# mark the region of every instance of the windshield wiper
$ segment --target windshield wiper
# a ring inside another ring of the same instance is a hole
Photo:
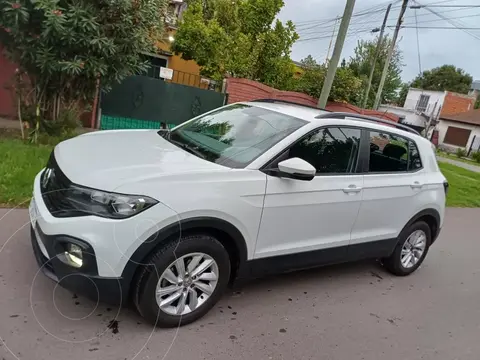
[[[162,129],[158,131],[157,134],[164,138],[168,140],[169,138],[170,140],[170,136],[171,132],[169,129]]]
[[[180,142],[175,140],[172,140],[170,137],[165,139],[169,140],[168,141],[186,151],[203,159],[205,159],[205,156],[199,151],[193,148],[192,148],[186,144]]]

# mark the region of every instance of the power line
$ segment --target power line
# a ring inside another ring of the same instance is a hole
[[[357,17],[362,16],[369,15],[373,13],[384,12],[389,3],[393,3],[391,2],[393,1],[387,1],[385,2],[377,5],[363,10],[360,10],[352,15],[352,17]],[[329,19],[320,19],[304,21],[295,22],[296,27],[300,27],[306,25],[310,25],[316,23],[321,23],[323,24],[327,22],[332,22],[336,20],[340,20],[342,18],[341,16],[337,16],[337,17]],[[394,3],[400,2],[400,0],[398,0],[393,2]],[[397,8],[399,7],[398,5]]]
[[[404,26],[411,25],[423,24],[428,23],[441,21],[445,21],[445,19],[438,19],[426,20],[418,22],[417,23],[417,18],[415,15],[415,23],[410,23],[404,24]],[[457,17],[453,17],[449,18],[451,20],[456,19],[460,19],[467,18],[476,17],[480,16],[480,13],[476,13],[478,14],[466,15]],[[391,26],[395,26],[392,24],[388,25]]]
[[[474,34],[467,30],[469,29],[463,29],[460,27],[465,25],[464,24],[460,22],[456,21],[458,22],[453,21],[448,18],[429,8],[424,8],[428,11],[434,14],[443,19],[452,25],[470,35],[478,40],[480,40],[480,37],[475,34]],[[414,0],[415,3],[419,5],[423,5],[418,2],[419,1]]]
[[[480,6],[480,5],[416,5],[410,7],[411,9],[430,8],[479,8]]]
[[[300,36],[301,37],[309,35],[322,35],[331,34],[332,25],[327,28],[324,28],[314,29],[307,31],[301,31],[297,32]],[[350,30],[354,30],[358,29],[367,25],[371,28],[371,26],[372,22],[376,22],[378,17],[374,17],[367,20],[356,22],[352,22],[350,28]]]
[[[299,42],[303,42],[317,40],[328,39],[331,37],[331,33],[329,34],[320,34],[320,36],[316,36],[308,38],[302,38],[296,41]],[[371,28],[367,28],[369,29],[359,29],[354,31],[350,31],[347,33],[347,37],[348,37],[362,33],[370,33],[372,32]]]
[[[457,26],[453,27],[448,27],[436,26],[438,27],[430,26],[402,26],[402,28],[406,28],[425,29],[440,29],[459,30],[480,30],[480,27],[461,27]],[[388,26],[391,28],[394,28],[390,26]]]

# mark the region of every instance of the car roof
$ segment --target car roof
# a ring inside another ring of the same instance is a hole
[[[425,140],[425,138],[421,137],[416,130],[408,128],[407,126],[383,119],[374,117],[351,113],[334,112],[305,105],[293,103],[286,101],[265,99],[267,100],[261,100],[246,102],[242,102],[245,104],[277,112],[298,118],[311,123],[316,122],[321,122],[330,119],[347,120],[353,123],[357,126],[368,127],[373,129],[382,130],[393,132],[401,135],[418,138]]]
[[[254,101],[250,102],[244,102],[244,104],[269,110],[277,112],[301,119],[310,122],[317,120],[315,118],[316,116],[329,113],[329,111],[315,108],[298,104],[282,102],[275,102]]]

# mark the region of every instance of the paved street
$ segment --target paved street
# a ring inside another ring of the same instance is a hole
[[[9,212],[0,209],[0,338],[0,359],[83,359],[121,360],[142,359],[170,359],[174,360],[197,359],[330,359],[347,360],[383,358],[391,360],[422,359],[449,360],[478,360],[480,352],[480,235],[480,209],[448,209],[444,230],[421,269],[411,277],[393,278],[373,262],[368,262],[317,269],[255,281],[226,295],[211,313],[198,322],[179,329],[156,330],[145,324],[134,312],[98,305],[59,288],[38,272],[29,243],[26,209]]]

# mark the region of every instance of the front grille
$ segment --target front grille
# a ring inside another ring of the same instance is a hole
[[[54,152],[52,151],[45,170],[42,175],[40,181],[42,196],[46,206],[52,215],[56,217],[64,217],[66,212],[71,210],[72,208],[66,198],[66,194],[72,184],[71,182],[60,169],[55,159]]]

